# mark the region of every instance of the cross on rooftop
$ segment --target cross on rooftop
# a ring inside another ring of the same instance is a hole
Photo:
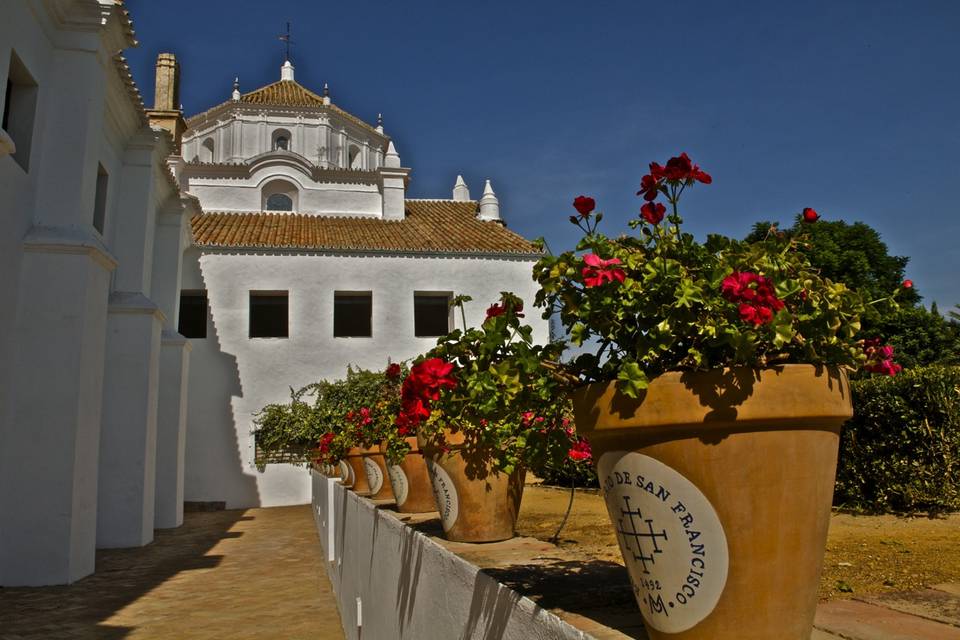
[[[648,564],[655,564],[653,553],[662,553],[657,538],[667,539],[667,535],[665,530],[655,534],[652,523],[652,519],[644,519],[639,509],[630,510],[630,496],[622,496],[627,508],[621,510],[621,515],[629,518],[630,531],[626,531],[624,525],[624,518],[619,519],[618,533],[622,535],[625,548],[633,554],[634,559],[642,563],[644,573],[649,575]],[[640,541],[644,538],[649,538],[654,547],[650,555],[644,555],[643,548]],[[634,519],[635,517],[647,524],[648,533],[637,532],[637,524]],[[636,546],[636,552],[631,547],[631,538]]]
[[[286,34],[281,34],[278,38],[279,40],[285,43],[285,62],[290,60],[290,48],[294,41],[292,40],[291,29],[291,25],[289,21],[286,24]]]

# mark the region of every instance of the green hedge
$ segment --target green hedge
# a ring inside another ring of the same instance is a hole
[[[837,506],[872,512],[905,512],[926,511],[935,512],[960,510],[960,367],[929,366],[909,369],[894,377],[876,377],[853,381],[854,417],[845,425],[842,436],[834,502]]]

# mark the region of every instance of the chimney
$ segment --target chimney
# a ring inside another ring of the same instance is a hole
[[[154,110],[172,111],[177,109],[180,103],[179,94],[179,79],[180,73],[179,64],[172,53],[160,53],[157,58],[156,67]]]
[[[490,180],[487,179],[482,197],[479,202],[479,219],[485,221],[494,221],[502,224],[499,201],[494,192]]]
[[[453,201],[470,201],[470,194],[469,189],[462,176],[463,175],[458,175],[453,190]]]
[[[179,155],[182,138],[186,126],[180,105],[179,85],[180,81],[180,67],[173,53],[160,53],[157,58],[156,67],[154,108],[146,111],[152,127],[166,129],[172,135],[174,143],[174,154]]]

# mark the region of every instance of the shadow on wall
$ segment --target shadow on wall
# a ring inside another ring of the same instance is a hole
[[[229,531],[239,521],[253,519],[242,511],[221,511],[214,513],[188,514],[185,524],[177,529],[157,530],[154,543],[142,548],[97,550],[95,573],[71,585],[34,588],[0,588],[0,637],[21,638],[25,640],[59,637],[94,638],[109,640],[124,639],[137,628],[125,625],[126,619],[110,621],[118,613],[178,574],[189,571],[216,567],[222,560],[222,556],[205,554],[223,539],[238,537],[243,533]],[[174,612],[179,603],[171,602],[165,607]]]
[[[481,571],[476,574],[474,585],[474,589],[467,620],[461,640],[472,640],[481,638],[485,640],[500,640],[504,637],[513,609],[522,597],[518,592],[502,585],[495,579]],[[478,628],[482,630],[482,635],[477,634]]]
[[[255,471],[252,467],[245,473],[244,456],[235,426],[236,422],[234,407],[237,399],[243,397],[243,388],[236,356],[223,350],[213,305],[208,302],[207,339],[194,340],[190,368],[184,492],[186,502],[226,502],[228,509],[232,505],[257,506],[261,504],[256,478],[252,475]],[[203,283],[202,289],[210,291],[201,269],[198,252],[190,251],[184,261],[185,282]]]
[[[631,638],[647,639],[642,625],[626,568],[614,562],[598,560],[585,561],[555,561],[549,564],[517,565],[500,568],[488,568],[480,572],[487,574],[494,583],[499,582],[531,599],[542,609],[559,609],[591,619],[620,632]]]

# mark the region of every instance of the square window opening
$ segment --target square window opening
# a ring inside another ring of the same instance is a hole
[[[287,291],[251,291],[249,309],[249,338],[289,338],[288,318],[289,314],[289,296]]]
[[[207,313],[208,307],[207,292],[202,290],[183,290],[180,296],[178,331],[182,336],[192,339],[205,339],[207,335]]]
[[[334,292],[334,337],[372,337],[372,292]]]
[[[0,124],[12,140],[16,148],[12,157],[25,171],[29,171],[30,152],[34,128],[38,90],[37,83],[15,51],[11,51],[4,97],[2,120]]]
[[[452,310],[449,303],[453,295],[449,292],[439,293],[418,293],[414,293],[414,325],[416,337],[437,337],[445,335],[451,331]]]

